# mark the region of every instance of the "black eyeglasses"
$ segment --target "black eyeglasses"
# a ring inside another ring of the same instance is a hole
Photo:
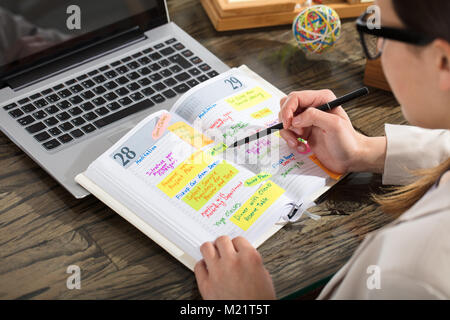
[[[378,27],[380,28],[369,27],[367,21],[375,21],[373,15],[376,13],[365,12],[356,20],[356,26],[359,33],[362,46],[367,58],[371,60],[376,59],[381,56],[385,40],[386,39],[390,39],[416,45],[423,46],[428,44],[434,40],[434,38],[413,31],[390,27]]]

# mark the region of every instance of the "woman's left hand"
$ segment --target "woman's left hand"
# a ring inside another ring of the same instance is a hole
[[[262,259],[258,251],[243,237],[237,237],[231,240],[228,236],[220,236],[214,243],[210,242],[205,243],[199,248],[204,258],[196,264],[194,270],[198,286],[203,299],[229,300],[248,299],[252,300],[271,299],[275,299],[275,293],[271,277],[263,264]]]

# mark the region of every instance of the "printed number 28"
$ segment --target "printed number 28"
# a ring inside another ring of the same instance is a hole
[[[120,159],[121,161],[122,166],[125,167],[130,161],[131,160],[135,158],[136,154],[127,147],[123,147],[121,150],[121,153],[118,153],[114,155],[114,159]],[[129,160],[126,160],[127,159]]]
[[[235,90],[242,87],[242,85],[241,81],[234,77],[230,77],[230,78],[224,80],[225,83],[229,83],[232,87],[233,90]]]

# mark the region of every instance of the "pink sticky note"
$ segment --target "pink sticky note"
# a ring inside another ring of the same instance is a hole
[[[155,140],[159,139],[162,135],[166,129],[168,125],[171,118],[171,117],[170,113],[164,113],[160,118],[156,124],[152,133],[152,138]]]

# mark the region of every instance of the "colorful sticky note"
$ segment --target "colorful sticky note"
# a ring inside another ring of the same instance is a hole
[[[248,179],[244,182],[244,186],[251,187],[249,186],[253,186],[261,182],[270,178],[271,176],[271,174],[266,172],[262,172],[253,177]]]
[[[159,139],[162,135],[166,129],[168,125],[171,118],[171,114],[169,113],[164,113],[159,119],[154,128],[152,134],[152,138],[155,140]]]
[[[268,108],[267,107],[260,110],[250,114],[252,118],[256,119],[260,119],[270,115],[272,114],[272,111]]]
[[[194,147],[200,149],[207,145],[211,144],[214,141],[207,137],[184,122],[180,121],[175,123],[168,127],[168,129],[175,134],[184,141],[188,143]]]
[[[212,162],[212,158],[204,152],[198,151],[190,156],[187,160],[184,161],[179,165],[165,178],[157,185],[158,188],[171,198],[175,196],[185,185],[197,176],[208,164]]]
[[[223,161],[218,165],[209,173],[188,193],[181,199],[194,209],[198,211],[227,183],[239,172],[235,167],[225,161]]]
[[[310,159],[324,171],[332,178],[336,180],[341,179],[339,178],[343,175],[342,174],[336,173],[330,170],[323,165],[319,160],[315,154],[309,156]]]
[[[267,100],[271,98],[272,96],[260,87],[257,86],[249,90],[226,99],[225,101],[230,105],[237,111],[241,111],[254,106]]]
[[[229,220],[245,231],[252,226],[261,215],[286,191],[280,187],[273,182],[272,181],[268,181],[255,192],[239,209]]]

